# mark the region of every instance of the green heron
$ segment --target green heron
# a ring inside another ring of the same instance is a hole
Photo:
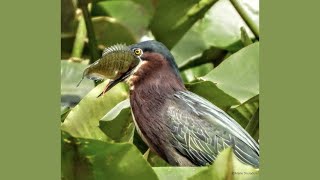
[[[106,91],[113,87],[117,83],[125,80],[129,84],[130,90],[130,102],[135,123],[138,132],[150,149],[156,153],[170,164],[176,166],[200,166],[212,164],[220,152],[228,147],[232,147],[234,153],[241,162],[251,165],[257,168],[259,167],[259,146],[251,136],[233,119],[222,110],[203,98],[187,90],[184,85],[173,56],[170,52],[162,43],[153,40],[143,42],[129,46],[129,49],[140,59],[140,63],[132,70],[110,83]]]

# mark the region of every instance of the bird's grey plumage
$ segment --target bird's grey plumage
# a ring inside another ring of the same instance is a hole
[[[255,167],[259,167],[259,146],[243,128],[223,111],[211,103],[195,94],[188,91],[180,91],[175,93],[173,98],[167,101],[168,107],[165,120],[166,119],[168,124],[171,129],[172,136],[171,143],[181,154],[189,158],[195,165],[202,165],[211,164],[216,158],[221,151],[228,147],[232,147],[237,158],[244,163],[249,164]]]

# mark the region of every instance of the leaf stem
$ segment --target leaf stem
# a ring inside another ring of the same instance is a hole
[[[72,51],[72,57],[81,58],[81,57],[83,50],[87,33],[85,25],[85,22],[82,14],[79,18],[79,22],[78,26],[74,43]]]
[[[89,41],[89,45],[90,53],[91,56],[90,63],[92,63],[98,59],[99,57],[98,51],[97,48],[97,43],[91,18],[88,8],[88,0],[78,0],[78,5],[82,11],[84,19],[86,26],[87,33]]]
[[[249,15],[243,7],[239,2],[239,0],[230,0],[230,1],[242,18],[246,23],[252,31],[254,34],[257,40],[258,38],[259,40],[259,28],[258,26]]]

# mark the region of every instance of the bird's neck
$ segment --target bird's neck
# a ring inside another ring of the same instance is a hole
[[[141,63],[134,74],[130,77],[128,81],[130,88],[130,103],[134,117],[134,121],[137,127],[138,132],[151,149],[158,153],[161,157],[166,158],[160,147],[166,142],[168,138],[163,131],[167,128],[166,123],[163,118],[163,115],[166,110],[167,99],[170,99],[178,91],[185,90],[185,86],[179,77],[174,72],[167,61],[161,61],[161,59],[156,60],[152,61],[145,61]]]
[[[181,79],[175,72],[167,60],[164,59],[161,55],[153,53],[147,53],[146,57],[153,60],[143,61],[137,68],[137,70],[133,74],[128,80],[128,82],[131,91],[139,93],[144,92],[149,92],[150,96],[158,94],[161,95],[169,94],[181,90],[185,90],[185,87]]]

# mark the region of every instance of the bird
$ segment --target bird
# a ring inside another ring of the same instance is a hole
[[[137,66],[109,84],[104,93],[120,82],[125,81],[129,86],[129,97],[134,123],[141,138],[149,147],[153,151],[172,166],[204,166],[212,164],[220,153],[225,149],[231,147],[238,160],[255,168],[259,168],[259,145],[238,123],[225,112],[204,98],[187,90],[180,75],[178,67],[173,56],[165,45],[155,40],[149,40],[128,46],[130,50],[141,60]]]

